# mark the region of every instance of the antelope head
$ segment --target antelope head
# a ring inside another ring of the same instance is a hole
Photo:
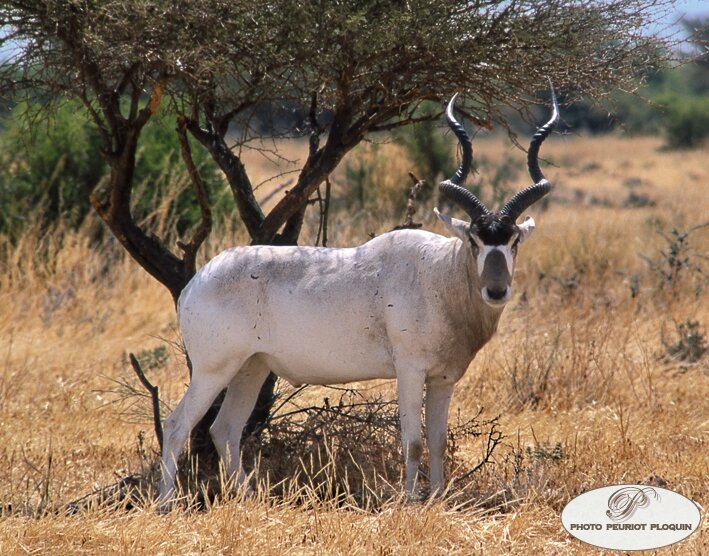
[[[449,103],[446,112],[446,120],[461,144],[463,153],[461,164],[453,177],[438,184],[440,193],[455,203],[469,215],[470,222],[455,219],[434,210],[446,227],[462,240],[468,243],[477,262],[477,271],[482,299],[490,306],[501,307],[510,300],[512,293],[511,285],[518,246],[530,236],[536,225],[530,215],[520,224],[515,223],[523,212],[549,192],[552,187],[540,169],[538,155],[541,144],[556,126],[559,120],[558,104],[552,87],[551,91],[552,115],[548,122],[539,128],[533,136],[528,151],[528,169],[534,183],[517,193],[497,212],[492,212],[471,192],[460,185],[465,179],[471,167],[473,157],[472,144],[462,125],[456,120],[453,114],[455,95]]]

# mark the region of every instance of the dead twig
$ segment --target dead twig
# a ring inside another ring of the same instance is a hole
[[[152,403],[154,426],[156,436],[161,453],[162,452],[163,442],[163,434],[160,411],[159,388],[151,383],[144,374],[139,362],[133,353],[129,353],[129,359],[134,371],[141,383],[151,395]]]
[[[316,247],[319,243],[322,247],[327,247],[328,239],[328,223],[331,193],[331,183],[328,176],[325,180],[325,195],[323,198],[319,189],[318,188],[316,201],[318,202],[320,210],[320,221],[317,238],[315,243]]]
[[[420,180],[411,172],[409,172],[409,176],[414,183],[409,192],[407,203],[405,219],[403,224],[397,226],[392,230],[413,229],[417,229],[422,227],[422,223],[415,223],[413,219],[416,209],[415,205],[416,197],[421,190],[428,185],[425,180]]]
[[[142,475],[134,474],[119,479],[116,483],[97,489],[58,508],[56,512],[60,514],[71,515],[94,508],[103,507],[121,508],[127,510],[146,505],[149,499],[147,495],[151,487],[151,479]]]
[[[284,192],[285,189],[293,184],[294,180],[290,179],[285,181],[279,185],[262,199],[261,204],[265,206],[277,195]],[[289,172],[284,172],[270,179],[275,179],[283,176],[287,174],[292,173],[292,171],[287,171]]]

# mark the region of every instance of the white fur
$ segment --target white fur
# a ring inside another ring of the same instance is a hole
[[[239,457],[241,432],[270,369],[293,385],[343,383],[378,378],[397,378],[402,437],[406,462],[406,492],[414,489],[422,448],[420,421],[424,388],[432,489],[444,488],[443,459],[446,441],[447,417],[453,386],[465,372],[478,350],[489,340],[496,328],[502,309],[483,302],[477,267],[468,238],[468,223],[438,215],[456,237],[449,238],[423,231],[406,230],[384,234],[356,248],[338,249],[263,246],[234,248],[220,253],[197,273],[179,297],[178,321],[193,367],[192,380],[184,397],[166,421],[162,465],[161,501],[166,503],[173,497],[176,461],[189,434],[220,391],[228,387],[226,398],[210,432],[229,472],[245,480]]]
[[[531,235],[535,228],[535,223],[534,219],[530,216],[526,216],[522,224],[520,224],[517,226],[520,232],[520,238],[519,242],[520,244],[527,240]]]

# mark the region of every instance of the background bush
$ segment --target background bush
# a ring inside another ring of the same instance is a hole
[[[667,146],[673,148],[693,148],[701,146],[709,135],[709,96],[686,97],[668,96],[663,104],[667,106],[663,119],[663,125]]]
[[[673,68],[658,70],[650,67],[638,86],[637,95],[618,91],[611,97],[606,105],[598,105],[586,100],[564,107],[563,120],[573,129],[585,129],[592,133],[603,133],[619,127],[631,134],[656,134],[665,136],[667,148],[695,148],[703,145],[709,133],[709,54],[706,49],[709,39],[709,18],[682,21],[689,39],[685,47],[692,47],[693,51],[680,55],[681,65]]]
[[[93,154],[99,140],[98,135],[87,123],[84,118],[77,117],[78,105],[66,102],[59,107],[51,120],[40,121],[31,133],[27,125],[35,119],[37,112],[36,108],[22,103],[13,111],[0,138],[0,232],[14,235],[25,227],[33,215],[41,216],[44,223],[55,221],[62,215],[74,226],[79,225],[90,208],[87,200],[90,192],[107,172],[104,162]]]
[[[100,139],[83,107],[76,102],[61,102],[48,120],[36,121],[38,106],[20,104],[12,111],[0,133],[0,232],[15,237],[30,223],[38,222],[45,229],[60,220],[71,228],[80,226],[90,210],[89,195],[108,175],[108,168],[103,159],[96,154]],[[188,176],[182,163],[173,115],[166,113],[149,122],[141,138],[134,178],[137,187],[134,202],[137,220],[159,218],[174,225],[181,234],[199,220],[199,209],[192,193]],[[225,218],[232,213],[234,205],[230,192],[218,175],[216,165],[203,148],[192,148],[192,154],[215,206],[215,219]]]

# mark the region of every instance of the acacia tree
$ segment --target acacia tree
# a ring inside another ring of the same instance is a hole
[[[595,97],[633,80],[644,68],[661,63],[667,42],[646,33],[647,27],[671,9],[672,0],[470,0],[360,0],[356,1],[238,0],[5,0],[0,7],[1,43],[12,44],[11,56],[0,69],[0,92],[39,99],[47,112],[63,97],[81,100],[102,138],[100,153],[110,168],[109,184],[91,196],[91,204],[124,248],[148,272],[170,290],[174,301],[195,272],[196,254],[211,229],[211,204],[191,156],[188,134],[214,158],[231,189],[239,215],[253,243],[296,244],[310,198],[347,153],[371,133],[384,131],[441,115],[416,111],[423,100],[444,101],[454,92],[463,92],[466,116],[478,125],[507,124],[503,108],[513,106],[523,111],[534,103],[534,91],[546,88],[547,78],[563,89]],[[176,114],[176,133],[201,212],[201,222],[175,253],[163,239],[136,224],[131,208],[136,154],[145,124],[166,104]],[[303,121],[278,131],[284,136],[310,135],[310,149],[296,182],[267,214],[259,204],[238,148],[263,136],[254,116],[265,108],[284,105],[302,107]],[[274,381],[267,381],[263,395],[267,401]]]

